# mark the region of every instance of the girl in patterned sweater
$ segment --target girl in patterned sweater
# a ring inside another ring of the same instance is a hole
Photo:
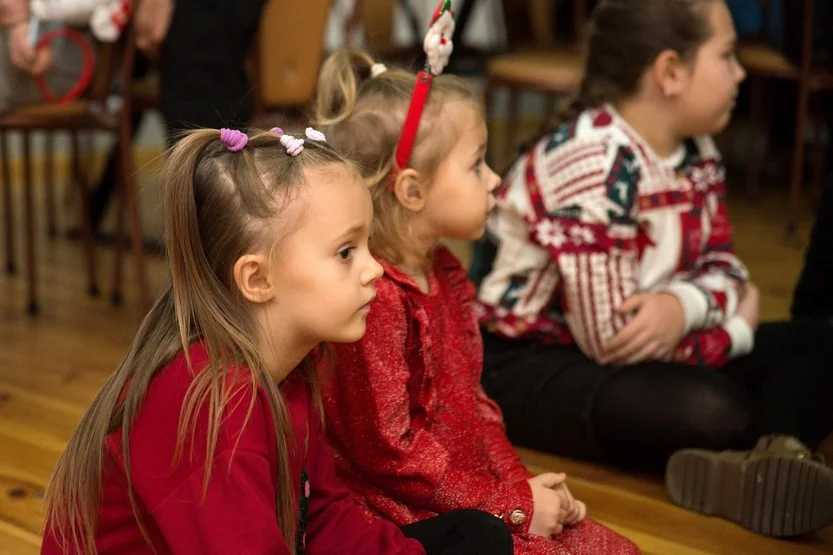
[[[755,530],[773,535],[792,535],[820,527],[833,518],[833,472],[813,460],[801,442],[814,447],[833,429],[833,332],[825,325],[791,322],[758,325],[759,293],[734,251],[725,199],[725,172],[710,136],[727,126],[744,73],[735,56],[735,33],[724,0],[605,0],[593,14],[585,76],[571,114],[524,153],[507,174],[473,270],[480,279],[478,297],[485,344],[484,387],[503,409],[510,438],[519,444],[570,456],[599,458],[619,464],[662,468],[668,460],[667,481],[673,500],[685,506],[730,517]],[[813,518],[793,521],[780,490],[816,507]],[[804,487],[808,475],[818,474],[817,487]],[[750,452],[722,453],[725,449],[749,449],[767,435]],[[754,463],[762,469],[750,483]]]

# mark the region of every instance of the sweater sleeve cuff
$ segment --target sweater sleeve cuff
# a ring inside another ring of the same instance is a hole
[[[696,286],[690,283],[683,281],[674,281],[661,288],[661,291],[673,294],[677,298],[681,304],[683,309],[685,321],[685,326],[684,335],[693,330],[699,329],[703,326],[707,316],[708,310],[708,301],[702,291]]]
[[[531,487],[526,479],[513,482],[504,482],[499,488],[497,493],[487,503],[487,510],[506,523],[513,534],[522,534],[527,533],[532,520],[533,512],[533,503]]]
[[[734,358],[748,354],[753,350],[754,344],[754,334],[751,328],[744,318],[736,315],[729,319],[723,326],[730,338],[731,342],[729,357]]]

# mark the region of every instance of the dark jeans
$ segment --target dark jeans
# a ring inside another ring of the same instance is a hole
[[[797,321],[762,324],[757,332],[754,351],[718,370],[673,363],[647,362],[625,367],[602,367],[571,346],[546,346],[537,342],[507,340],[484,331],[485,362],[482,380],[485,390],[502,408],[510,440],[519,445],[566,456],[604,461],[623,466],[660,471],[671,454],[680,448],[747,449],[762,435],[772,433],[793,435],[814,448],[833,430],[833,328],[823,323]]]
[[[476,510],[459,510],[402,527],[402,531],[407,537],[418,540],[425,548],[427,555],[513,555],[513,542],[511,533],[505,523],[490,514]]]

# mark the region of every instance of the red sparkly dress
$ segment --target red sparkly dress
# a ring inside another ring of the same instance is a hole
[[[550,540],[527,533],[534,505],[528,480],[531,476],[506,438],[501,412],[481,388],[482,345],[473,305],[474,290],[458,260],[442,245],[436,249],[428,294],[423,293],[412,279],[398,269],[383,262],[385,275],[376,282],[377,296],[367,320],[367,331],[361,342],[334,346],[334,365],[321,366],[321,375],[328,436],[336,453],[338,471],[368,516],[381,516],[403,525],[458,509],[477,508],[502,517],[515,536],[515,554],[524,555],[632,554],[640,552],[629,540],[588,519]]]

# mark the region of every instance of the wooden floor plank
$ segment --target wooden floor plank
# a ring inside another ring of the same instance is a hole
[[[15,526],[0,519],[0,555],[37,555],[40,551],[40,540],[39,536],[30,532],[20,529]]]
[[[6,477],[0,473],[0,516],[1,520],[15,527],[37,536],[41,533],[42,523],[42,500],[43,488],[39,485]]]

